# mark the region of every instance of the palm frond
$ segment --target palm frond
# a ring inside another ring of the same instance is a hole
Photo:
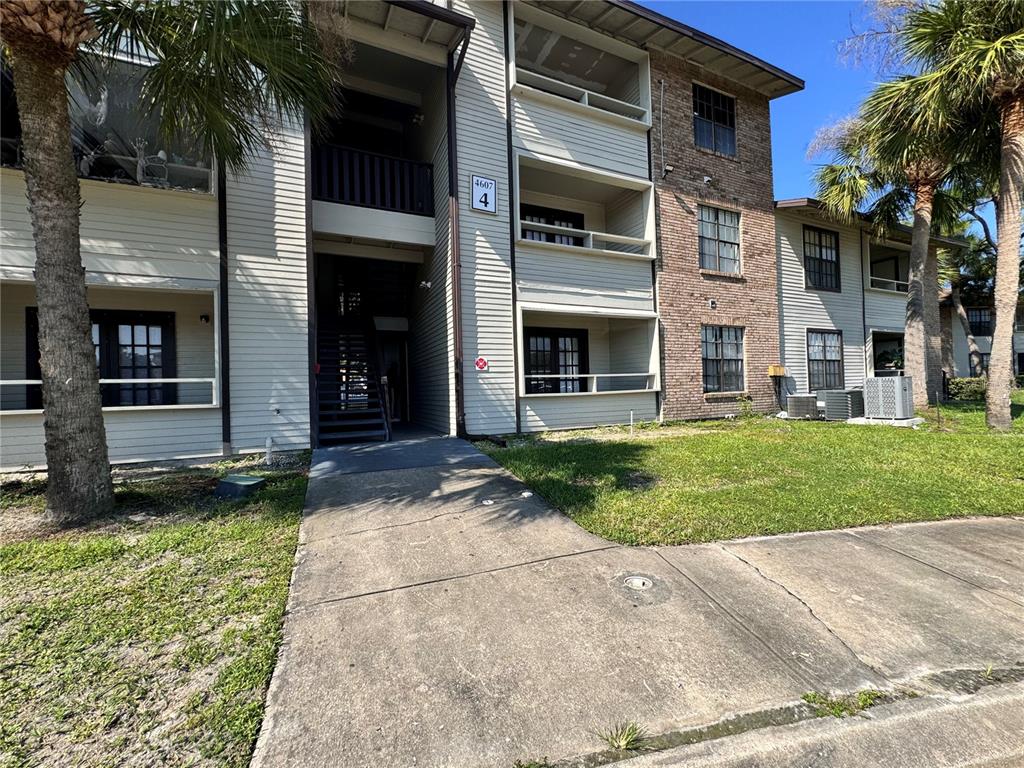
[[[296,5],[284,0],[99,0],[90,6],[90,13],[100,34],[94,46],[99,52],[130,57],[139,62],[149,62],[142,86],[143,108],[159,117],[160,131],[166,139],[192,140],[197,150],[212,154],[231,168],[241,168],[248,158],[268,144],[271,125],[307,115],[316,123],[330,114],[335,71],[320,49],[317,33]]]

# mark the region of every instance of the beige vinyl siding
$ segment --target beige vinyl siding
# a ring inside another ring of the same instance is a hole
[[[508,169],[506,113],[506,68],[503,5],[495,2],[474,3],[458,0],[452,9],[475,17],[476,24],[456,88],[456,103],[460,208],[461,304],[463,331],[463,366],[466,427],[470,434],[505,433],[515,431],[514,327],[513,323],[509,212],[511,193]],[[494,179],[497,184],[497,214],[471,210],[470,187],[472,174]],[[486,357],[490,363],[488,371],[477,371],[473,364],[477,355]]]
[[[776,213],[776,227],[779,279],[781,297],[782,357],[788,373],[787,392],[807,392],[807,329],[835,329],[843,332],[845,385],[849,387],[862,386],[865,375],[865,346],[862,315],[862,301],[863,291],[859,231],[823,222],[819,219],[781,211]],[[803,227],[806,224],[840,232],[839,248],[841,293],[806,289],[803,261]]]
[[[609,371],[613,373],[652,373],[652,364],[655,324],[654,320],[637,320],[617,319],[610,324],[609,346],[610,350]],[[609,380],[610,387],[616,389],[636,389],[640,383],[646,384],[646,380],[629,378]]]
[[[310,444],[307,294],[305,149],[302,126],[292,121],[279,128],[271,149],[258,153],[243,174],[229,174],[227,181],[227,207],[230,337],[231,442],[234,450],[262,449],[268,436],[278,448],[304,448]]]
[[[412,413],[414,421],[446,434],[453,434],[456,430],[454,379],[452,368],[454,353],[452,318],[452,271],[450,267],[450,230],[447,212],[448,201],[447,142],[444,75],[441,71],[426,96],[426,103],[434,105],[424,129],[423,156],[430,156],[433,165],[435,225],[435,246],[418,270],[416,286],[429,281],[430,288],[415,287],[411,334],[410,364]]]
[[[512,94],[513,146],[529,152],[628,175],[644,178],[648,178],[647,127],[641,123],[628,127],[609,121],[595,108],[595,116],[580,114],[567,99],[564,107],[557,103],[558,97],[520,92]]]
[[[654,393],[620,393],[615,394],[563,395],[524,398],[521,403],[522,431],[529,432],[558,429],[584,428],[604,425],[629,423],[631,410],[636,422],[657,420],[657,412]]]
[[[114,462],[151,461],[202,457],[219,455],[221,442],[221,421],[219,409],[168,409],[160,410],[103,411],[110,459]],[[43,418],[41,414],[11,414],[0,416],[0,471],[13,471],[27,468],[38,469],[45,465]]]
[[[522,241],[517,245],[517,286],[519,299],[525,301],[623,309],[653,311],[654,298],[651,264],[647,261],[609,257],[587,252],[577,254],[561,250],[533,247]]]
[[[87,271],[114,274],[217,280],[218,275],[217,202],[212,195],[141,187],[82,179],[81,248],[83,263]],[[19,170],[3,169],[0,174],[0,258],[4,266],[31,268],[36,261],[23,175]]]
[[[632,191],[627,191],[606,206],[606,227],[604,231],[626,236],[638,238],[649,237],[647,224],[650,192],[639,193]]]

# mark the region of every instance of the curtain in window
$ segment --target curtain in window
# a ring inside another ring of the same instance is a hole
[[[740,327],[724,326],[702,326],[702,353],[703,387],[705,392],[738,392],[744,390],[744,352],[743,347],[744,329]]]
[[[809,331],[807,337],[808,361],[808,384],[809,390],[814,391],[825,389],[842,389],[844,385],[844,378],[842,358],[842,336],[840,332]]]
[[[740,270],[739,249],[739,213],[701,205],[699,209],[699,248],[701,268],[718,271],[738,274]]]

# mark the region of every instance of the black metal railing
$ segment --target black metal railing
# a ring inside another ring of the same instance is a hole
[[[335,145],[317,144],[313,146],[313,198],[318,200],[426,216],[433,216],[433,170],[430,164]]]

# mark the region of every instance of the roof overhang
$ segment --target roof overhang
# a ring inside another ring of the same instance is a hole
[[[647,49],[653,49],[677,56],[748,87],[772,99],[800,91],[805,87],[803,80],[723,41],[629,0],[527,0],[533,4],[576,23],[631,45]]]
[[[473,18],[424,0],[344,0],[343,13],[348,23],[350,37],[357,41],[376,46],[432,64],[444,66],[450,53],[467,39],[475,25]]]
[[[826,218],[830,218],[826,215],[824,204],[818,199],[808,197],[777,200],[773,202],[776,209],[800,211],[801,209],[817,213]],[[966,248],[970,245],[965,239],[953,237],[933,235],[929,238],[931,243],[953,248]],[[888,235],[903,235],[909,243],[913,231],[911,227],[902,224],[890,228]],[[858,213],[857,217],[862,229],[874,223],[872,217],[866,214]]]

